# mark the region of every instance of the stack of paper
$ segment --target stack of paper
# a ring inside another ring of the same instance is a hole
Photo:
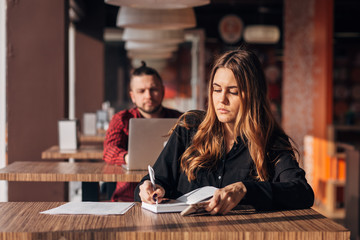
[[[127,212],[135,203],[131,202],[70,202],[60,206],[46,211],[45,211],[39,213],[46,214],[81,214],[102,215],[106,215],[123,214]]]

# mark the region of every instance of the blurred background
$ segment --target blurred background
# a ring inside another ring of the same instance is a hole
[[[148,66],[156,68],[162,77],[166,88],[164,105],[184,111],[192,109],[205,109],[208,77],[214,58],[225,51],[245,46],[255,51],[263,64],[274,114],[287,133],[297,142],[301,155],[300,163],[306,170],[308,180],[316,192],[316,206],[329,216],[340,219],[344,217],[344,188],[346,181],[346,150],[348,146],[358,148],[360,144],[360,27],[359,23],[360,1],[356,0],[240,0],[178,1],[171,7],[151,1],[134,1],[149,5],[139,8],[133,1],[99,0],[51,0],[35,0],[19,1],[1,1],[0,38],[0,97],[0,163],[2,167],[16,161],[39,161],[41,151],[58,142],[57,123],[60,119],[79,119],[81,128],[84,113],[95,112],[105,106],[113,108],[115,113],[132,105],[128,95],[129,73],[132,68],[140,66],[140,61],[145,60]],[[67,183],[27,183],[11,182],[7,184],[2,181],[0,187],[0,201],[67,201]],[[185,24],[179,27],[177,20]],[[197,7],[191,4],[199,1]],[[158,22],[150,27],[153,20]],[[168,1],[169,5],[176,1]],[[180,9],[180,15],[175,14]]]

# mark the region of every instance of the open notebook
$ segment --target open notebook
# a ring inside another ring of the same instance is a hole
[[[168,134],[169,130],[176,124],[178,118],[154,118],[150,119],[140,118],[131,118],[129,124],[129,130],[128,153],[128,164],[123,166],[128,170],[147,170],[148,165],[153,165],[164,147],[169,137]]]
[[[185,209],[190,205],[199,203],[208,199],[212,197],[217,189],[216,187],[210,186],[206,186],[194,190],[174,200],[171,200],[165,203],[154,204],[150,204],[143,202],[142,203],[142,208],[149,210],[156,213],[175,212],[181,212]]]

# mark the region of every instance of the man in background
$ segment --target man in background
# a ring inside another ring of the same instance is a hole
[[[129,120],[132,118],[178,118],[182,113],[176,110],[163,107],[162,103],[164,96],[164,88],[161,77],[155,69],[146,66],[145,62],[142,62],[142,66],[134,70],[131,75],[130,84],[130,89],[129,93],[132,101],[135,105],[134,108],[123,110],[115,114],[112,119],[106,134],[104,145],[103,159],[106,163],[120,165],[126,164],[128,160],[128,147],[129,125]],[[111,198],[112,201],[134,201],[134,190],[138,183],[136,182],[118,182],[115,190]]]

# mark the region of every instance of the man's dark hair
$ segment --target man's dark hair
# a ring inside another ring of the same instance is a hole
[[[156,70],[150,67],[146,66],[146,65],[145,61],[141,61],[141,66],[133,70],[131,74],[132,77],[135,76],[149,75],[153,76],[158,79],[162,86],[162,79],[159,74]]]

